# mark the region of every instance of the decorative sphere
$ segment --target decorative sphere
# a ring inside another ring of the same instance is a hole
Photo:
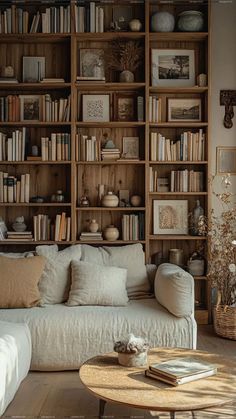
[[[204,20],[203,15],[201,12],[193,10],[188,10],[190,11],[186,11],[179,14],[178,19],[177,27],[179,31],[188,32],[198,32],[202,30],[204,25]]]
[[[151,16],[151,30],[154,32],[171,32],[174,30],[175,24],[175,19],[173,15],[171,13],[167,12],[157,12]]]
[[[142,23],[141,22],[139,19],[132,19],[129,23],[129,27],[131,31],[136,32],[140,31],[142,27]]]
[[[133,195],[130,200],[132,206],[137,207],[139,207],[141,203],[142,199],[141,196],[137,195]]]

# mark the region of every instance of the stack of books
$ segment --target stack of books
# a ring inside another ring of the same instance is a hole
[[[218,369],[213,365],[191,357],[183,357],[169,360],[158,364],[151,364],[144,374],[148,377],[176,386],[203,378],[206,378],[216,374]]]
[[[102,233],[100,232],[93,233],[91,232],[82,232],[80,236],[80,240],[83,241],[88,241],[92,240],[96,241],[103,240]]]
[[[117,160],[119,159],[121,154],[119,149],[117,148],[102,148],[101,153],[101,159],[104,160]]]
[[[18,232],[12,231],[7,231],[7,239],[5,240],[18,241],[31,241],[33,240],[33,236],[31,231]]]

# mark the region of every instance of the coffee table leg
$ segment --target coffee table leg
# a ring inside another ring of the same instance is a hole
[[[170,412],[170,419],[175,419],[175,412]]]
[[[101,419],[103,417],[104,413],[105,406],[106,402],[105,400],[99,399],[99,419]]]
[[[192,411],[191,410],[192,415],[192,419],[195,419],[196,417],[194,412]]]

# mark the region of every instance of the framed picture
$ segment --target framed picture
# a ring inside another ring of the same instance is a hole
[[[110,120],[110,98],[109,94],[86,94],[82,95],[82,118],[84,122],[109,122]]]
[[[152,49],[151,55],[152,86],[171,86],[169,87],[194,86],[195,84],[195,69],[194,50],[186,50],[180,49],[176,50],[164,49]]]
[[[139,159],[139,137],[123,137],[123,151],[122,156],[123,158],[132,159]]]
[[[20,115],[21,121],[29,121],[36,122],[40,121],[40,104],[41,96],[39,95],[21,95],[19,96],[20,102]]]
[[[229,147],[218,147],[216,148],[217,152],[217,163],[216,168],[217,174],[225,174],[229,173],[233,175],[236,175],[236,147],[232,147],[228,146]]]
[[[23,77],[22,75],[23,82],[27,82],[31,83],[40,82],[44,77],[45,79],[45,57],[29,56],[23,56]]]
[[[117,31],[128,31],[129,29],[129,22],[131,21],[132,17],[132,7],[130,6],[124,6],[116,5],[118,6],[114,6],[112,10],[112,16],[114,28]]]
[[[89,49],[87,48],[83,48],[79,50],[80,56],[80,77],[84,79],[93,80],[104,80],[105,82],[105,76],[104,55],[104,51],[103,49],[93,48]]]
[[[153,234],[188,234],[188,200],[153,200]]]
[[[133,95],[126,94],[116,94],[115,97],[115,119],[118,121],[134,121],[135,119],[135,99]]]
[[[171,122],[180,122],[184,121],[189,122],[194,122],[201,121],[201,99],[195,98],[188,98],[184,99],[176,98],[174,99],[168,99],[168,121]]]

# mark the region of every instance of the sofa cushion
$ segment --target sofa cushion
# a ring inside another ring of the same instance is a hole
[[[164,263],[159,266],[156,274],[154,290],[157,301],[162,305],[170,312],[176,316],[181,317],[190,316],[194,310],[193,306],[194,296],[194,282],[192,276],[187,272],[178,266],[173,264],[168,263]]]
[[[19,258],[17,259],[0,256],[0,308],[13,308],[32,307],[38,305],[40,298],[40,294],[38,288],[38,283],[42,274],[45,264],[45,258],[41,256],[26,258]]]
[[[68,301],[67,301],[66,305],[71,306],[84,305],[125,306],[128,302],[128,298],[126,288],[127,270],[115,267],[107,267],[99,265],[96,265],[84,262],[71,261],[72,277],[72,283]]]
[[[144,253],[141,244],[134,244],[132,245],[109,247],[107,246],[95,248],[88,245],[82,245],[82,260],[90,263],[94,263],[98,265],[113,266],[127,269],[127,289],[128,295],[131,299],[137,295],[147,293],[150,288],[145,263]]]
[[[71,246],[61,251],[58,251],[58,245],[47,246],[37,246],[36,249],[37,254],[46,257],[46,262],[45,267],[39,282],[39,289],[41,296],[41,305],[48,304],[55,304],[64,302],[68,299],[69,291],[71,283],[70,274],[70,264],[73,259],[79,261],[81,257],[81,246],[79,245]]]

